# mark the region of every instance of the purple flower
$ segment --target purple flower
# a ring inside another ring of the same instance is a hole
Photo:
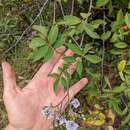
[[[67,130],[77,130],[77,129],[79,125],[73,121],[66,121],[66,125],[65,125]]]
[[[60,126],[61,125],[65,124],[67,120],[66,119],[65,117],[61,116],[60,115],[57,119]]]
[[[49,119],[53,117],[54,117],[54,112],[51,106],[46,106],[43,108],[42,109],[41,114],[42,112],[43,116]]]
[[[75,99],[71,101],[71,105],[75,108],[77,109],[80,105],[80,103],[78,99],[76,97]]]

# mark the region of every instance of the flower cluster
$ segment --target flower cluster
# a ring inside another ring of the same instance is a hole
[[[79,125],[73,121],[69,120],[68,121],[65,117],[61,116],[57,118],[57,121],[59,125],[62,125],[66,127],[66,130],[77,130],[77,129]]]
[[[59,124],[57,125],[62,125],[67,128],[65,129],[67,130],[77,130],[79,126],[77,123],[72,120],[67,120],[64,116],[60,116],[56,114],[55,113],[52,107],[53,106],[46,106],[42,109],[42,113],[44,117],[48,119],[53,118],[54,118],[55,114],[56,116],[56,122]],[[79,100],[75,98],[75,99],[72,100],[70,105],[75,109],[77,109],[80,105],[80,104]]]
[[[52,107],[50,106],[47,106],[43,107],[41,112],[44,117],[48,119],[55,117],[54,116],[54,112]]]

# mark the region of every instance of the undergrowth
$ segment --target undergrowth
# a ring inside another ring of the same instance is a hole
[[[47,62],[53,55],[57,48],[64,46],[68,49],[72,50],[75,54],[74,56],[63,56],[65,63],[63,67],[59,68],[59,72],[51,75],[55,78],[54,91],[57,93],[59,89],[59,84],[63,85],[66,91],[76,81],[83,77],[88,77],[89,83],[77,96],[80,102],[80,106],[76,109],[70,108],[63,114],[65,117],[78,123],[80,129],[92,129],[111,130],[130,130],[130,56],[130,44],[129,39],[130,35],[130,4],[128,0],[89,0],[58,0],[50,1],[45,0],[41,2],[28,0],[19,1],[13,0],[12,2],[8,1],[3,3],[7,5],[1,5],[8,13],[9,7],[13,7],[11,13],[16,12],[13,10],[21,10],[22,13],[12,14],[17,17],[7,16],[0,21],[1,38],[0,43],[0,51],[3,52],[2,57],[3,58],[11,59],[14,63],[19,63],[21,59],[17,61],[14,59],[21,56],[24,60],[26,64],[30,64],[32,65]],[[75,62],[76,67],[76,72],[72,75],[67,74],[67,68]],[[20,66],[19,64],[14,64],[14,66],[18,72],[22,72],[22,69],[29,66],[25,66],[19,70]],[[29,48],[24,50],[25,54],[20,54],[18,47],[25,48]],[[64,128],[64,126],[59,126],[54,129],[59,130]],[[26,78],[25,81],[32,76]],[[23,5],[18,7],[17,5]],[[30,6],[30,9],[26,8]]]

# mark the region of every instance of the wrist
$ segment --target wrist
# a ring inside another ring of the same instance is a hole
[[[16,128],[9,124],[8,125],[4,130],[28,130],[26,129],[20,128]],[[30,128],[30,130],[31,130],[31,129]]]
[[[13,126],[10,124],[8,124],[6,128],[3,130],[50,130],[51,129],[53,125],[52,124],[53,120],[48,120],[44,119],[47,121],[40,121],[40,122],[35,124],[32,128],[17,128]]]

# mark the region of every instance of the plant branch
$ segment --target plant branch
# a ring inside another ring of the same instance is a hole
[[[31,26],[34,24],[41,14],[43,12],[44,8],[47,4],[49,0],[46,0],[42,7],[41,7],[40,11],[35,18],[29,27],[27,28],[26,29],[21,35],[19,39],[14,43],[16,44],[12,44],[14,45],[9,48],[4,52],[2,57],[15,47],[17,46],[17,45],[26,33],[26,32],[30,30]]]

